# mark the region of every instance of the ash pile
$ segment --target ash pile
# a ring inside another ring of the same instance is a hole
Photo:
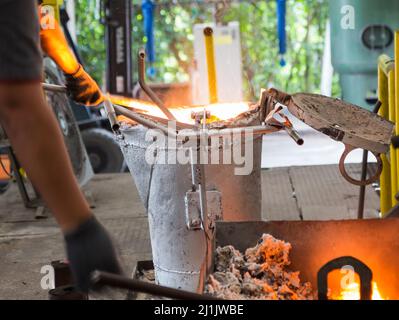
[[[215,272],[208,277],[205,289],[206,293],[222,299],[242,300],[240,299],[279,300],[313,300],[314,295],[310,282],[301,283],[299,275],[299,271],[294,272],[287,269],[290,264],[289,255],[291,248],[291,244],[275,238],[269,234],[263,234],[256,247],[248,248],[243,254],[232,246],[219,247],[216,249],[215,262]]]

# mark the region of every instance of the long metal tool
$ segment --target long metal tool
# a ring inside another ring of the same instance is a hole
[[[139,83],[141,87],[144,91],[159,108],[166,116],[169,120],[176,120],[172,113],[169,111],[163,103],[147,84],[146,85],[145,78],[145,59],[146,55],[144,49],[140,49],[138,53],[138,67],[139,79]]]
[[[163,125],[168,126],[169,122],[169,120],[164,118],[162,118],[145,113],[143,114],[133,108],[128,108],[122,105],[114,104],[114,107],[117,113],[133,120],[138,117],[143,117]],[[193,129],[194,125],[177,121],[175,122],[177,130],[178,129]]]
[[[65,86],[56,85],[54,84],[42,83],[42,86],[45,91],[58,92],[60,92],[65,93],[67,90]]]
[[[182,300],[221,300],[219,299],[208,295],[204,295],[187,291],[177,289],[158,285],[142,281],[131,279],[115,274],[104,272],[96,271],[92,273],[91,279],[93,286],[98,287],[107,286],[141,292],[153,295],[165,297],[173,299]]]
[[[358,219],[363,219],[364,215],[365,194],[365,191],[366,187],[364,184],[360,186],[359,196],[358,207],[358,211],[357,215]],[[367,176],[368,158],[368,150],[364,149],[363,152],[362,163],[361,180],[359,181],[366,181]],[[372,111],[377,114],[382,104],[379,100]]]
[[[288,108],[275,100],[272,102],[274,106],[267,115],[265,119],[265,123],[271,127],[281,126],[280,128],[284,129],[289,136],[299,145],[304,145],[304,140],[294,128],[292,123],[289,119],[282,111]],[[280,122],[275,116],[278,116],[284,121]]]
[[[300,93],[296,93],[291,95],[274,89],[270,89],[264,94],[268,97],[261,99],[267,102],[272,100],[270,112],[275,105],[274,100],[286,106],[291,114],[313,128],[327,135],[334,140],[342,142],[346,147],[339,161],[339,169],[343,177],[350,183],[361,186],[370,184],[378,180],[382,170],[382,163],[381,154],[386,153],[389,149],[390,140],[393,134],[394,128],[394,124],[388,121],[376,114],[344,101],[316,94]],[[361,181],[354,179],[346,172],[345,165],[345,160],[348,154],[356,148],[366,149],[374,154],[377,160],[377,170],[373,177]]]

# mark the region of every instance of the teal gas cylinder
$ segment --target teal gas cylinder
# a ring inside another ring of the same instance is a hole
[[[331,24],[331,35],[332,63],[335,70],[339,74],[342,91],[342,98],[347,101],[371,110],[376,101],[377,79],[377,61],[380,54],[385,53],[392,57],[394,52],[394,31],[399,29],[399,0],[330,0],[329,5],[329,12]]]

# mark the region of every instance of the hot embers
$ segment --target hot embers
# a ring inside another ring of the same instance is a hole
[[[291,249],[291,244],[275,238],[268,234],[263,234],[257,245],[247,249],[244,255],[232,246],[219,247],[216,249],[215,264],[215,272],[208,277],[205,292],[224,299],[253,299],[276,300],[312,300],[314,297],[310,282],[301,283],[299,276],[299,272],[294,272],[287,270],[290,264],[289,253]]]

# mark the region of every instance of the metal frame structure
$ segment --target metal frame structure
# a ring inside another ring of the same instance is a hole
[[[380,55],[378,63],[378,97],[382,104],[379,113],[383,117],[395,123],[399,123],[399,69],[395,65],[396,60],[399,58],[399,31],[396,31],[394,36],[395,46],[395,55],[394,59],[386,55]],[[390,145],[389,157],[382,155],[383,169],[380,180],[380,209],[383,217],[392,215],[392,209],[398,204],[397,195],[399,188],[398,174],[399,164],[399,149],[395,149],[393,145]],[[395,126],[395,134],[399,135],[399,130],[398,126]]]
[[[106,30],[106,41],[107,81],[107,91],[112,94],[128,96],[132,96],[132,92],[133,88],[131,43],[132,35],[131,27],[132,21],[132,4],[130,0],[105,0],[103,4],[104,22]]]

